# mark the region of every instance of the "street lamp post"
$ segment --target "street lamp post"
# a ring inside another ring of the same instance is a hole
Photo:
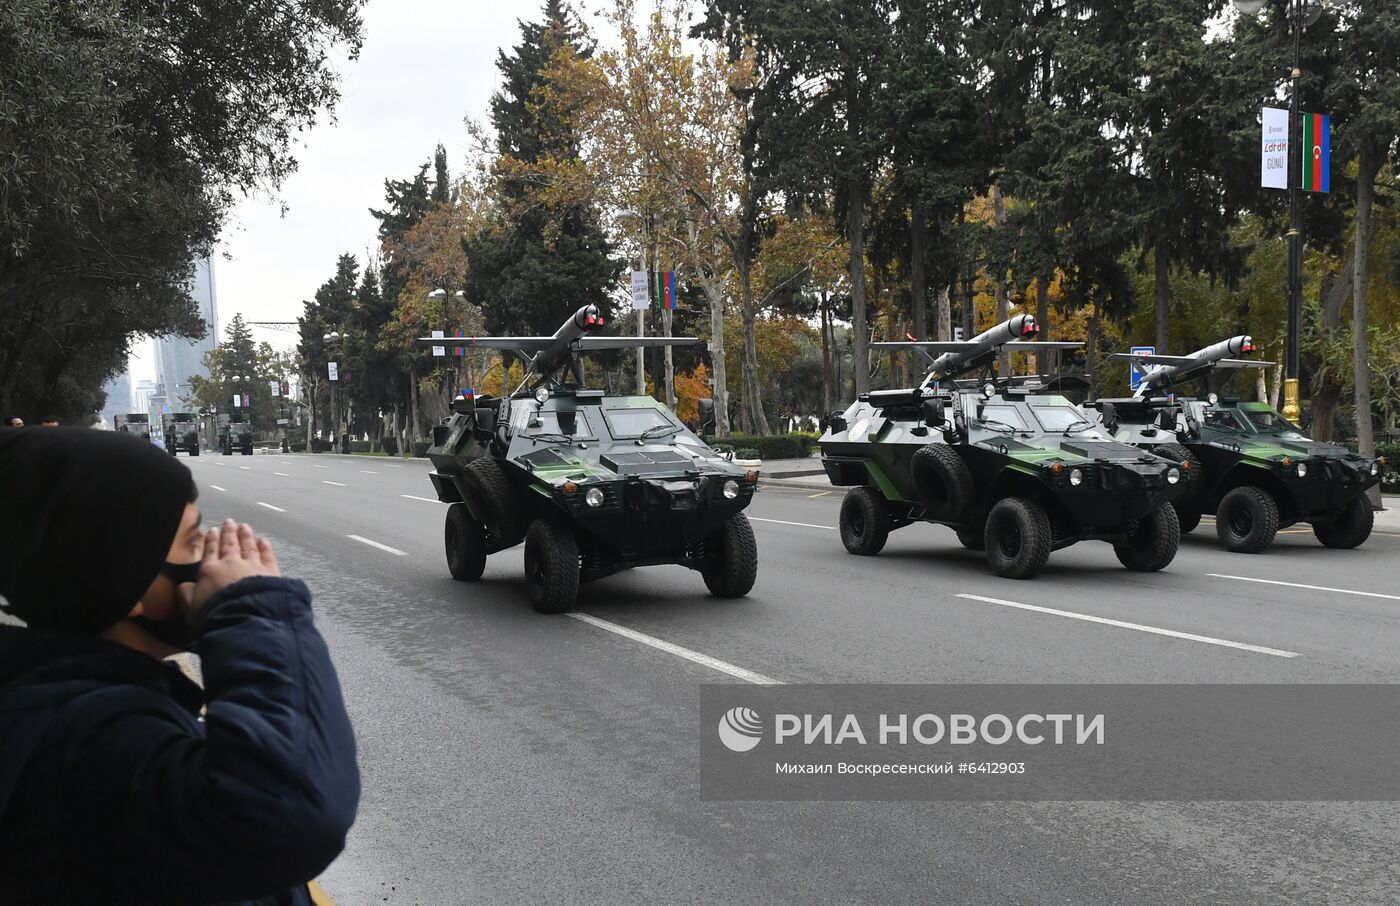
[[[330,396],[332,447],[332,452],[336,449],[339,438],[339,411],[337,405],[336,389],[339,382],[339,367],[337,364],[337,372],[335,379],[331,379],[328,372],[328,382],[330,386]],[[339,348],[344,335],[338,331],[333,330],[323,336],[323,340],[328,348],[332,347]]]
[[[1282,414],[1291,421],[1298,422],[1301,414],[1299,387],[1299,348],[1302,270],[1302,218],[1300,186],[1303,169],[1303,155],[1300,104],[1301,56],[1301,33],[1309,26],[1315,23],[1323,11],[1323,0],[1274,0],[1281,6],[1289,27],[1292,44],[1292,64],[1290,76],[1288,184],[1289,208],[1287,294],[1287,332]],[[1259,14],[1271,0],[1230,0],[1236,9],[1247,15]]]

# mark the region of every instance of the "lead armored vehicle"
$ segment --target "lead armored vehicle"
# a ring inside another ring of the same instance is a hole
[[[219,443],[221,453],[225,455],[231,455],[236,452],[246,455],[253,455],[254,432],[251,424],[244,422],[228,422],[220,425]]]
[[[883,549],[890,531],[922,521],[952,526],[964,547],[984,551],[990,567],[1004,578],[1031,578],[1042,569],[1052,551],[1089,539],[1108,541],[1125,568],[1142,571],[1161,570],[1173,560],[1179,540],[1176,512],[1168,505],[1180,492],[1185,466],[1115,441],[1063,396],[1039,389],[1034,381],[957,381],[958,376],[989,365],[1004,345],[1027,351],[1072,347],[1080,344],[1024,342],[1039,331],[1033,317],[1022,314],[966,342],[874,343],[873,348],[916,349],[931,357],[929,372],[918,387],[869,392],[832,420],[820,443],[824,467],[834,485],[850,487],[841,506],[839,527],[842,541],[849,553],[871,556]]]
[[[162,416],[162,424],[165,448],[173,457],[182,451],[192,456],[198,456],[200,452],[199,431],[199,417],[196,413],[185,412],[167,413]]]
[[[131,413],[127,414],[118,414],[114,416],[114,428],[116,432],[129,434],[150,441],[151,437],[149,417],[146,413]]]
[[[1266,403],[1226,399],[1209,392],[1204,399],[1154,396],[1195,380],[1203,381],[1215,370],[1264,367],[1273,363],[1234,358],[1255,350],[1251,337],[1239,335],[1186,356],[1117,354],[1113,357],[1130,361],[1144,373],[1133,398],[1095,401],[1103,425],[1119,441],[1151,450],[1191,467],[1185,495],[1174,503],[1183,532],[1195,530],[1204,514],[1215,514],[1218,540],[1231,552],[1258,553],[1270,546],[1278,530],[1301,522],[1310,524],[1317,539],[1328,547],[1348,549],[1361,545],[1370,535],[1375,515],[1364,492],[1379,481],[1383,459],[1365,458],[1340,445],[1312,440]]]
[[[593,305],[575,312],[552,337],[452,338],[452,345],[502,350],[525,361],[525,380],[508,398],[455,398],[450,418],[434,428],[430,478],[439,499],[447,505],[445,541],[448,569],[456,580],[479,580],[488,556],[524,542],[524,566],[530,599],[538,612],[562,612],[574,605],[580,585],[638,565],[679,564],[700,572],[711,594],[729,598],[746,596],[757,578],[757,549],[752,527],[742,512],[752,499],[758,477],[712,450],[661,403],[647,396],[613,395],[584,386],[581,354],[597,350],[693,344],[695,339],[606,337],[596,335],[605,322]],[[423,338],[421,344],[443,345],[443,339]]]

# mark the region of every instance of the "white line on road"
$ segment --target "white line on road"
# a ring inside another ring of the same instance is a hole
[[[215,485],[211,484],[210,487],[216,490],[223,492],[227,492],[225,488]]]
[[[407,556],[406,552],[355,534],[350,534],[346,536],[351,539],[398,556]]]
[[[330,485],[342,487],[346,487],[346,484],[334,481],[324,480],[321,482]]]
[[[284,477],[291,477],[287,474],[289,473],[274,472],[273,474],[277,476]]]
[[[821,525],[764,518],[749,516],[750,521],[779,524],[793,526],[827,530],[836,530],[834,526]]]
[[[782,685],[780,681],[695,651],[593,616],[581,613],[569,613],[568,616],[596,627],[638,642],[754,684],[765,685]]]
[[[1400,595],[1396,595],[1340,588],[1319,586],[1281,581],[1231,575],[1207,573],[1207,576],[1218,578],[1240,581],[1289,587],[1301,589],[1400,601]]]
[[[407,494],[401,494],[401,497],[432,503],[438,503],[439,501],[435,499],[418,496]]]
[[[213,464],[217,466],[221,466],[221,467],[225,465],[225,463],[216,461]]]
[[[264,502],[258,501],[257,504],[258,505],[277,512],[286,512],[286,509]]]
[[[329,467],[323,465],[319,465],[313,464],[313,468],[324,469],[328,469]]]
[[[362,469],[358,471],[365,474],[380,474],[378,471]]]
[[[1089,622],[1193,641],[1257,653],[1287,658],[1298,657],[1300,653],[1238,642],[1089,615],[970,594],[958,594],[957,597]]]
[[[242,470],[251,470],[251,468],[246,466],[239,466],[238,468]]]

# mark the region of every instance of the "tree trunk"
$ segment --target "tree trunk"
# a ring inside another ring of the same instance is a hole
[[[945,284],[941,288],[937,298],[936,311],[937,318],[936,331],[936,339],[940,341],[950,341],[952,336],[951,311],[951,286]]]
[[[1156,350],[1159,354],[1170,355],[1170,260],[1164,240],[1159,240],[1155,247],[1155,336]]]
[[[853,366],[856,396],[860,396],[869,390],[870,367],[869,356],[869,334],[867,323],[863,222],[864,188],[860,174],[852,174],[848,181],[847,229],[850,248],[850,272],[852,296],[854,347]]]
[[[677,402],[675,388],[675,373],[672,347],[666,346],[664,350],[664,387],[667,406],[675,413]],[[663,336],[668,337],[672,336],[672,322],[673,312],[663,309]]]
[[[1089,383],[1088,400],[1097,400],[1097,378],[1096,374],[1097,360],[1097,345],[1100,323],[1099,306],[1095,304],[1087,324],[1085,352],[1086,371]]]
[[[1357,197],[1355,216],[1354,282],[1353,291],[1354,382],[1358,451],[1364,457],[1375,457],[1375,444],[1370,383],[1371,374],[1369,354],[1367,260],[1371,235],[1371,224],[1374,182],[1385,156],[1370,145],[1362,145],[1358,156]],[[1367,493],[1373,507],[1379,509],[1381,504],[1379,486],[1374,486]]]
[[[1037,304],[1036,321],[1040,331],[1038,337],[1039,341],[1048,342],[1051,338],[1051,332],[1049,324],[1049,288],[1050,278],[1048,274],[1043,273],[1036,279],[1037,286],[1036,290]],[[1052,350],[1037,351],[1036,360],[1036,369],[1039,374],[1048,375],[1053,372],[1052,355]]]
[[[832,412],[833,384],[832,354],[831,349],[829,293],[823,289],[820,298],[820,318],[822,345],[823,367],[823,416],[828,415]]]
[[[1273,368],[1273,378],[1269,395],[1268,402],[1271,408],[1278,410],[1282,385],[1284,365],[1280,356],[1280,360]]]
[[[709,304],[711,341],[709,345],[711,372],[713,383],[712,397],[715,407],[715,433],[718,438],[728,437],[731,431],[729,417],[729,400],[727,386],[727,363],[724,339],[724,312],[725,302],[721,287],[713,278],[702,275],[701,283]]]
[[[1310,433],[1315,439],[1329,441],[1335,436],[1335,415],[1344,390],[1344,382],[1335,370],[1324,368],[1322,377],[1315,384],[1311,402],[1311,416]],[[1332,278],[1330,274],[1324,276],[1321,297],[1321,334],[1324,342],[1332,337],[1339,328],[1344,304],[1351,295],[1354,281],[1355,253],[1351,248],[1340,278]],[[1272,397],[1276,409],[1278,392],[1276,387]]]
[[[1002,323],[1009,318],[1009,308],[1006,287],[1006,275],[998,263],[993,269],[994,288],[997,316],[997,323]],[[997,229],[1004,228],[1007,218],[1004,198],[999,187],[995,184],[992,188],[994,219]],[[999,376],[1008,377],[1011,372],[1011,353],[1003,346],[999,356]]]
[[[927,228],[926,215],[922,205],[917,200],[911,207],[910,258],[910,294],[912,314],[913,333],[917,340],[924,340],[928,338],[926,317],[927,309],[927,282],[925,268],[925,262],[927,251]]]
[[[749,432],[760,435],[769,435],[771,431],[764,412],[756,348],[756,315],[749,267],[745,264],[739,271],[744,345],[741,375],[742,397],[742,417],[746,428]]]
[[[410,423],[409,440],[410,444],[417,442],[419,433],[419,390],[415,375],[411,368],[408,377],[409,383]],[[508,395],[509,389],[504,381],[502,396]]]

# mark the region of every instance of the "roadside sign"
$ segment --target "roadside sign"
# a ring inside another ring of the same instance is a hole
[[[432,348],[432,354],[436,357],[442,357],[446,355],[446,351],[445,346],[440,346],[434,345]],[[433,338],[441,338],[445,337],[445,332],[439,329],[437,330],[433,330],[431,334]]]
[[[631,280],[630,284],[632,297],[632,306],[634,310],[644,310],[650,307],[647,272],[634,269],[631,273]]]
[[[1285,109],[1266,107],[1262,109],[1261,124],[1261,187],[1281,189],[1288,189],[1289,131],[1289,112]]]
[[[337,362],[328,362],[328,379],[331,381],[338,381],[339,379]]]
[[[1136,391],[1140,386],[1145,376],[1145,372],[1139,368],[1135,362],[1130,365],[1130,389]],[[1156,350],[1155,346],[1139,346],[1130,348],[1131,355],[1156,355]]]
[[[269,382],[271,390],[271,396],[278,399],[281,395],[281,390],[280,383],[276,381]]]

